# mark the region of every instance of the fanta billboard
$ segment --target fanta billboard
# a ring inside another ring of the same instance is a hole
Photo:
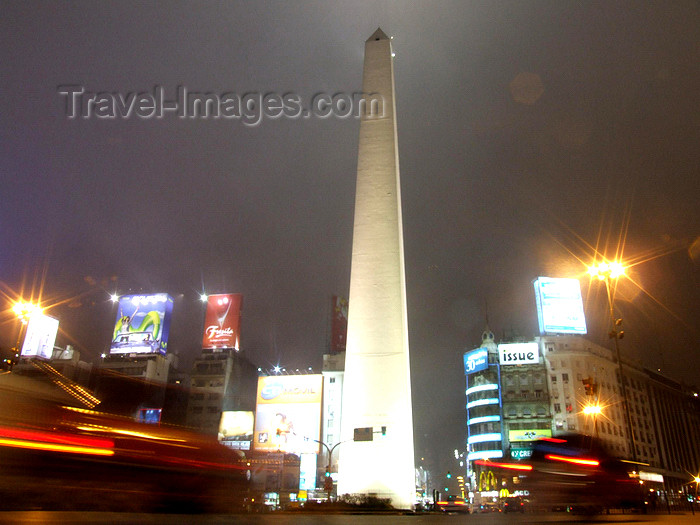
[[[318,374],[308,375],[272,376],[259,377],[257,397],[254,439],[254,449],[264,451],[277,451],[297,454],[318,452],[320,431],[323,376]]]

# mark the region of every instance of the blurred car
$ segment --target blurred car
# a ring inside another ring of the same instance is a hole
[[[484,503],[473,508],[475,513],[498,513],[502,511],[498,504],[494,502]]]
[[[231,512],[242,509],[248,488],[249,471],[243,454],[220,445],[215,438],[174,427],[136,422],[132,419],[77,407],[74,399],[51,389],[49,385],[12,374],[0,375],[0,497],[3,510],[16,509],[150,511],[192,512],[197,511]]]
[[[111,353],[157,353],[160,349],[160,342],[154,338],[152,332],[126,332],[118,335],[111,344]]]
[[[469,503],[463,498],[452,495],[449,495],[445,500],[441,500],[436,503],[438,510],[445,512],[449,512],[470,513],[470,508]]]
[[[595,437],[574,434],[552,438],[543,438],[533,443],[532,456],[528,462],[509,463],[478,460],[476,464],[498,470],[502,469],[516,471],[521,479],[520,490],[529,490],[529,498],[533,505],[543,508],[564,507],[585,512],[599,512],[606,508],[644,508],[644,502],[638,481],[631,476],[632,465],[612,457],[607,453]]]
[[[525,501],[520,497],[509,497],[504,500],[502,504],[502,511],[506,513],[513,512],[521,512],[521,513],[525,511]]]

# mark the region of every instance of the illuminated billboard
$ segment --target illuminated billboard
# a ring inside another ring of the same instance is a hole
[[[540,334],[550,333],[587,334],[580,284],[577,279],[540,277],[534,281],[535,294],[539,324]]]
[[[120,297],[116,321],[113,333],[110,354],[155,353],[166,354],[173,300],[168,294],[151,294],[149,295],[128,295]]]
[[[464,359],[465,375],[467,375],[488,368],[488,349],[483,347],[464,354]]]
[[[320,433],[323,376],[319,374],[308,375],[262,376],[258,378],[258,386],[254,438],[254,449],[261,451],[277,451],[298,454],[318,452]]]
[[[300,471],[299,490],[312,491],[316,489],[317,465],[318,455],[314,453],[305,453],[300,455]]]
[[[539,345],[535,342],[529,343],[518,343],[500,344],[498,345],[499,355],[499,361],[501,365],[513,365],[536,364],[539,362]]]
[[[35,313],[30,318],[21,352],[21,356],[30,357],[38,356],[47,359],[51,359],[53,354],[53,350],[58,329],[59,321],[56,319],[40,313]]]
[[[204,330],[202,346],[204,349],[223,348],[232,348],[239,349],[240,331],[240,315],[242,303],[242,294],[215,294],[207,297],[207,307],[205,317]]]
[[[231,448],[242,450],[250,450],[253,437],[254,427],[254,413],[249,411],[224,411],[221,415],[218,438],[223,444]]]
[[[528,429],[524,430],[509,430],[509,442],[516,442],[533,441],[544,438],[551,438],[552,436],[551,429]]]

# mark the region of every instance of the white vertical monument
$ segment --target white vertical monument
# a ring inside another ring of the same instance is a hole
[[[415,481],[413,431],[400,187],[392,52],[390,38],[379,28],[366,42],[363,77],[363,87],[366,103],[360,126],[346,356],[342,409],[341,440],[346,441],[339,449],[338,494],[364,494],[391,499],[392,506],[402,509],[412,508],[415,500]]]

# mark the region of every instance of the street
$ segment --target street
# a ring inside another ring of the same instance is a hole
[[[412,515],[307,514],[281,513],[248,515],[185,515],[118,513],[24,511],[26,512],[0,512],[0,524],[40,524],[44,525],[73,524],[154,524],[221,525],[225,524],[248,525],[314,525],[318,524],[329,525],[429,525],[490,524],[496,525],[517,523],[521,524],[596,523],[652,523],[660,525],[691,524],[700,523],[700,515],[693,515],[689,512],[683,513],[644,515],[630,514],[604,515],[591,517],[572,515],[564,513],[530,514],[416,514]]]

